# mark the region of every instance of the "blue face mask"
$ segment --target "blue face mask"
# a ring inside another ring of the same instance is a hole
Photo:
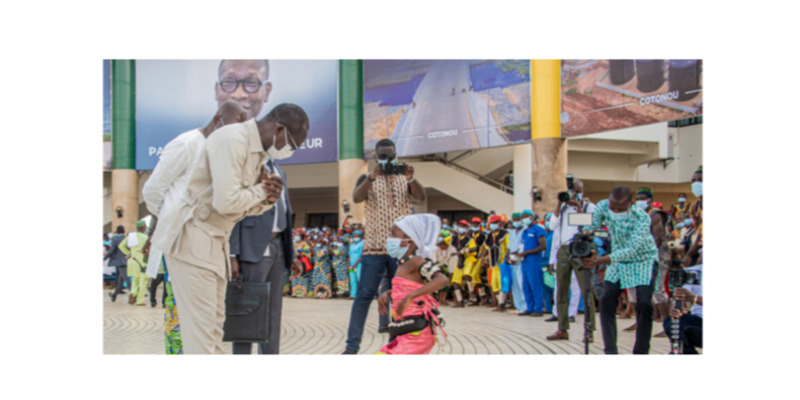
[[[612,221],[619,222],[625,221],[629,216],[630,212],[616,213],[612,211],[610,209],[609,212]]]
[[[470,229],[474,232],[476,232],[480,230],[480,228],[478,227],[470,227]]]
[[[393,258],[398,259],[402,258],[408,250],[409,246],[401,247],[401,242],[404,240],[400,238],[395,238],[389,237],[391,238],[387,238],[386,247],[387,252],[389,256]]]
[[[300,241],[300,237],[295,236],[293,239],[293,242],[296,243]]]
[[[702,197],[703,192],[702,189],[702,182],[693,182],[691,188],[691,189],[693,193],[696,197]]]
[[[576,193],[576,197],[575,195],[577,201],[581,201],[583,200],[583,196],[582,193]]]
[[[458,227],[458,232],[462,234],[466,233],[467,231],[467,229],[463,227]]]
[[[531,225],[532,223],[532,219],[530,218],[524,218],[522,221],[523,224],[527,227]]]
[[[498,230],[499,226],[499,224],[493,223],[489,225],[489,226],[491,230]]]
[[[685,226],[683,222],[676,224],[676,227],[679,228],[683,228]]]
[[[442,229],[449,230],[451,229],[449,225],[442,225]]]
[[[355,237],[354,239],[353,237],[353,242],[355,243],[359,243],[361,240],[361,238],[359,237]]]
[[[522,226],[522,222],[520,221],[513,221],[512,224],[513,227],[516,228],[520,228]]]
[[[638,200],[636,203],[636,204],[642,211],[647,210],[649,203],[647,200]]]
[[[685,203],[686,201],[686,199],[684,198],[679,198],[678,201],[680,203]]]

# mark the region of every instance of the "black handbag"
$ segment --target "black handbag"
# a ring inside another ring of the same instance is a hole
[[[269,342],[270,317],[270,298],[271,282],[243,282],[242,279],[228,282],[225,303],[225,312],[226,316],[223,328],[223,342],[254,342],[265,343]]]

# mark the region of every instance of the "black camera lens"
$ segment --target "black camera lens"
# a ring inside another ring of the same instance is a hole
[[[563,192],[560,192],[558,195],[558,200],[562,202],[566,202],[570,200],[571,198],[571,196],[569,192],[567,191]]]

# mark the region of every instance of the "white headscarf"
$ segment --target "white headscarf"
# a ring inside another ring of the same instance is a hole
[[[438,237],[441,226],[441,221],[438,216],[431,214],[414,214],[399,218],[393,223],[411,238],[418,248],[416,255],[422,257],[428,257],[435,251]]]

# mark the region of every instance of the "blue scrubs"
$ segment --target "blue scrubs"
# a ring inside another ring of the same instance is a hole
[[[543,313],[544,309],[543,290],[543,276],[541,267],[541,263],[543,252],[525,256],[522,262],[523,288],[527,304],[527,312],[532,312]],[[538,247],[540,237],[546,237],[546,232],[541,226],[534,224],[523,231],[522,238],[524,248],[523,251],[528,251]],[[532,301],[527,301],[528,299],[532,299]]]

